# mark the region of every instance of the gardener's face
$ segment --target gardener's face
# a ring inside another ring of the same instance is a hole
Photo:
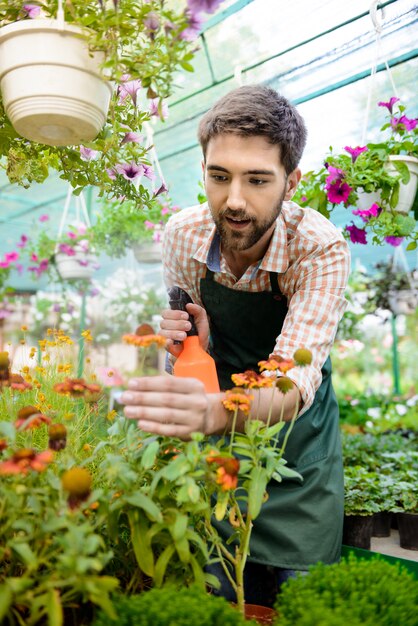
[[[270,144],[264,136],[243,137],[232,134],[223,134],[211,139],[207,147],[204,175],[206,195],[213,218],[219,232],[224,250],[239,251],[249,250],[260,242],[268,243],[274,230],[276,220],[280,213],[283,200],[290,200],[300,178],[300,170],[297,169],[288,176],[281,162],[279,146]]]

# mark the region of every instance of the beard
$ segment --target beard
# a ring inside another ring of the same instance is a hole
[[[227,208],[216,216],[209,202],[209,207],[224,249],[236,251],[243,251],[248,249],[255,245],[272,226],[280,215],[286,191],[285,189],[282,195],[275,206],[274,205],[262,221],[256,217],[247,214],[245,210],[236,210],[232,211]],[[250,224],[245,229],[245,231],[232,230],[227,223],[227,218],[239,220],[249,220]]]

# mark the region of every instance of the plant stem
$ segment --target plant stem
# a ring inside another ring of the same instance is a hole
[[[236,408],[234,412],[230,434],[230,439],[229,452],[232,456],[232,452],[233,442],[235,432],[237,417],[238,412],[238,408]]]

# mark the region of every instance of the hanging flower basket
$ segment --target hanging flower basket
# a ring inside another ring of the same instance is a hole
[[[133,253],[137,261],[141,263],[162,263],[162,241],[143,241],[132,246]]]
[[[394,315],[406,315],[414,313],[418,305],[418,294],[412,289],[404,289],[406,290],[393,291],[389,291],[388,295],[388,299],[390,306],[391,310]]]
[[[6,113],[16,131],[29,140],[53,146],[75,145],[93,140],[105,123],[112,90],[111,84],[102,78],[100,67],[103,56],[100,52],[89,53],[82,28],[54,19],[20,20],[0,28],[0,88]]]
[[[399,172],[393,164],[396,161],[405,163],[408,168],[410,176],[408,183],[400,182],[399,193],[399,198],[394,210],[399,213],[407,215],[413,205],[418,187],[418,158],[407,155],[390,155],[389,162],[386,167],[387,172],[391,175],[395,175]],[[375,192],[367,193],[358,189],[358,195],[357,208],[361,210],[367,210],[371,205],[375,203],[381,206],[381,196],[379,192]]]
[[[97,266],[97,257],[90,252],[86,252],[82,250],[76,250],[74,255],[70,256],[63,252],[55,252],[55,261],[58,272],[62,279],[70,280],[73,279],[89,279],[93,274]]]

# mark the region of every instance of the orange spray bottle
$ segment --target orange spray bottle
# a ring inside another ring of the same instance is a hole
[[[220,391],[215,362],[213,358],[201,347],[196,326],[194,322],[193,316],[189,315],[189,320],[193,328],[187,332],[187,336],[183,343],[183,348],[173,367],[174,376],[196,378],[204,384],[206,393],[217,393]],[[187,312],[186,303],[192,303],[192,301],[186,292],[178,287],[173,287],[168,290],[170,307],[174,310],[182,310]]]

